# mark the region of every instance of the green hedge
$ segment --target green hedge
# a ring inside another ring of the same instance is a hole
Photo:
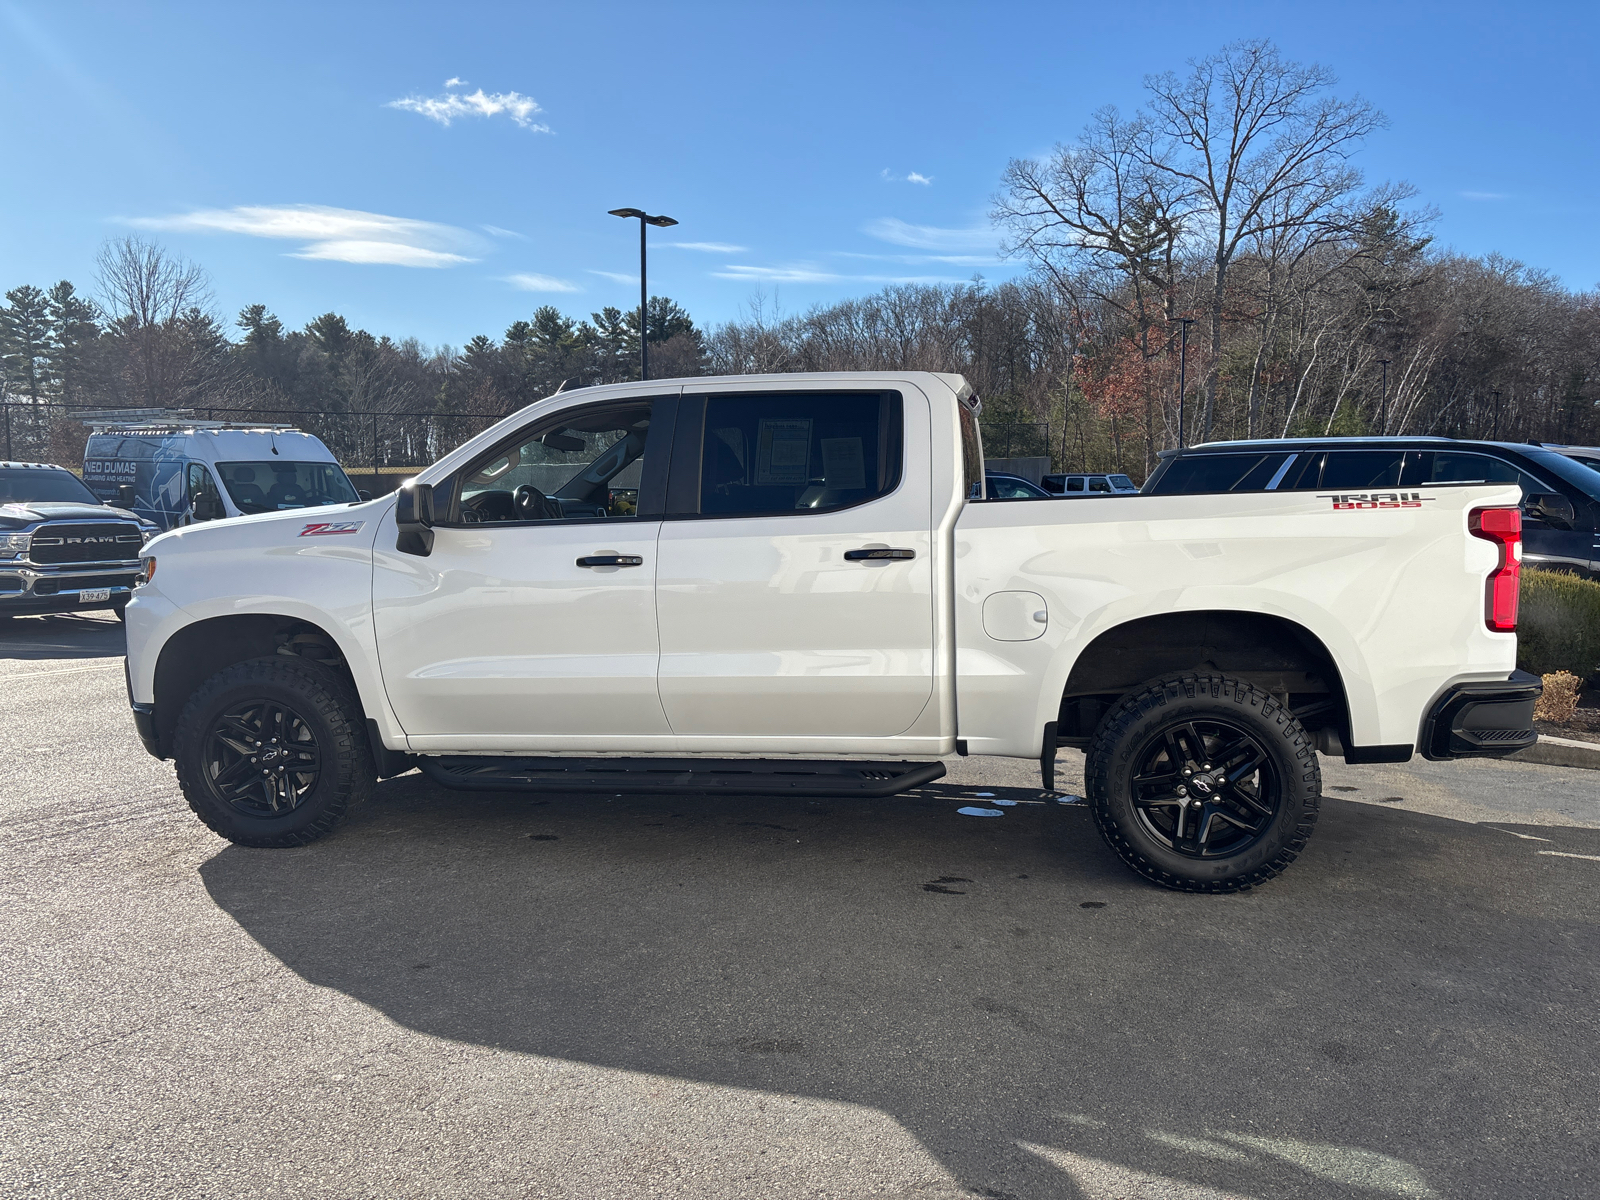
[[[1600,667],[1600,584],[1561,572],[1524,569],[1521,575],[1520,604],[1518,623],[1518,666],[1540,676],[1564,669],[1587,681]]]

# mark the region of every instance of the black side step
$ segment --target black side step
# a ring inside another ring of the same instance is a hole
[[[632,758],[436,756],[420,756],[417,765],[433,781],[454,790],[583,793],[732,793],[744,795],[806,795],[886,797],[937,779],[946,774],[943,762],[896,762]]]

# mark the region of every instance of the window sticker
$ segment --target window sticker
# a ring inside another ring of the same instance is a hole
[[[844,490],[866,488],[863,443],[860,437],[822,438],[820,443],[825,475],[824,486],[829,489]]]
[[[808,483],[812,419],[762,418],[759,423],[755,486],[802,485]]]

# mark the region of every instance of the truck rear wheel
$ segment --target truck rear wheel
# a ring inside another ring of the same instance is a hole
[[[1291,712],[1268,694],[1243,681],[1215,674],[1177,676],[1152,681],[1130,692],[1104,719],[1087,753],[1086,788],[1102,836],[1127,865],[1151,881],[1177,890],[1218,893],[1247,889],[1275,877],[1298,856],[1313,830],[1320,802],[1320,770],[1312,740]]]
[[[312,663],[281,655],[240,662],[213,676],[196,691],[179,715],[172,748],[179,784],[192,809],[210,829],[232,842],[253,847],[288,847],[306,844],[332,831],[351,805],[369,796],[376,776],[369,745],[363,735],[358,702],[340,678]]]

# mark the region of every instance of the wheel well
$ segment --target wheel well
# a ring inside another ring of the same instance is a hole
[[[1324,644],[1304,627],[1271,615],[1222,611],[1200,611],[1168,614],[1133,620],[1101,634],[1078,656],[1065,687],[1057,723],[1057,742],[1064,745],[1087,745],[1101,719],[1128,692],[1150,679],[1179,672],[1214,671],[1240,678],[1272,694],[1293,711],[1309,731],[1327,730],[1348,745],[1348,706],[1339,672]]]
[[[360,698],[348,665],[332,636],[316,625],[298,619],[268,614],[248,614],[219,617],[194,623],[177,632],[164,644],[157,662],[154,679],[154,700],[157,738],[163,755],[170,754],[173,734],[179,715],[191,695],[209,678],[235,663],[279,653],[309,659],[337,672],[344,679],[352,694]]]

